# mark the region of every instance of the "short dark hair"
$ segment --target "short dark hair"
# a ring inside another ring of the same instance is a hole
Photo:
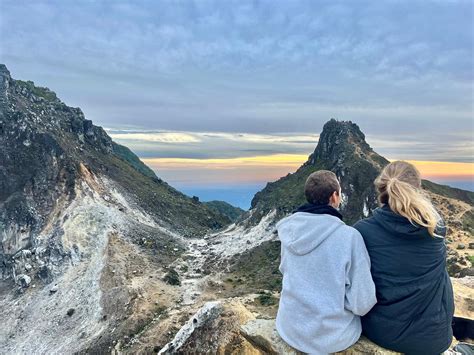
[[[314,172],[307,178],[304,189],[305,194],[306,198],[309,203],[318,204],[328,204],[331,196],[335,191],[339,194],[340,185],[338,181],[337,177],[333,172],[326,170],[320,170],[315,172]]]

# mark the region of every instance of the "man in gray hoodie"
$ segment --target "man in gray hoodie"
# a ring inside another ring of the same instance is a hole
[[[281,241],[281,259],[280,270],[283,275],[282,289],[276,325],[279,334],[289,345],[302,352],[313,354],[326,354],[344,350],[353,344],[359,339],[361,332],[360,316],[364,315],[376,304],[375,288],[370,272],[370,260],[362,237],[359,232],[342,221],[342,216],[337,210],[341,201],[341,189],[335,174],[329,171],[322,170],[309,175],[305,185],[305,193],[308,203],[302,206],[291,215],[281,220],[277,225],[278,234]]]

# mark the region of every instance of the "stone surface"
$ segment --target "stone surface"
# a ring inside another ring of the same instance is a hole
[[[252,320],[241,326],[241,332],[243,336],[260,349],[261,349],[267,354],[282,354],[297,355],[304,354],[291,347],[282,340],[278,334],[275,327],[275,321],[272,319],[255,319],[257,320]],[[361,337],[358,342],[346,350],[336,353],[340,355],[370,354],[377,355],[381,355],[400,354],[378,346],[364,337]]]
[[[216,354],[269,354],[298,355],[303,354],[285,343],[277,333],[274,319],[256,319],[239,300],[224,300],[223,301],[206,303],[184,324],[171,341],[160,350],[159,354],[211,353]],[[365,354],[382,355],[393,355],[398,353],[381,348],[362,336],[359,341],[348,349],[337,353],[341,355]]]
[[[468,276],[461,278],[451,278],[453,288],[455,303],[455,316],[466,318],[474,320],[474,276]]]
[[[26,275],[23,274],[18,276],[18,282],[20,283],[21,287],[26,288],[30,286],[31,282],[31,277],[30,277],[27,275]]]
[[[191,317],[187,323],[180,329],[171,342],[170,342],[163,347],[158,354],[172,354],[178,351],[183,351],[186,346],[186,342],[190,342],[192,336],[196,334],[199,328],[202,328],[213,321],[222,313],[223,307],[221,303],[217,302],[208,302],[196,313]]]
[[[275,319],[254,319],[256,320],[251,320],[244,324],[240,327],[241,333],[247,340],[258,348],[269,354],[280,354],[297,355],[302,353],[296,350],[284,342],[279,336],[275,327]]]

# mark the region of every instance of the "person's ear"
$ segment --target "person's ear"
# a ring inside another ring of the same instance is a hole
[[[330,197],[329,204],[332,205],[337,205],[338,201],[339,192],[338,191],[334,191],[332,195]]]

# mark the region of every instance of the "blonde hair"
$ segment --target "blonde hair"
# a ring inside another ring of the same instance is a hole
[[[440,216],[427,196],[426,196],[421,188],[421,181],[420,174],[416,167],[409,163],[404,161],[394,161],[386,166],[374,182],[376,188],[378,193],[378,199],[380,204],[388,204],[392,211],[408,219],[411,223],[426,227],[430,235],[434,236],[436,228],[441,219]]]

